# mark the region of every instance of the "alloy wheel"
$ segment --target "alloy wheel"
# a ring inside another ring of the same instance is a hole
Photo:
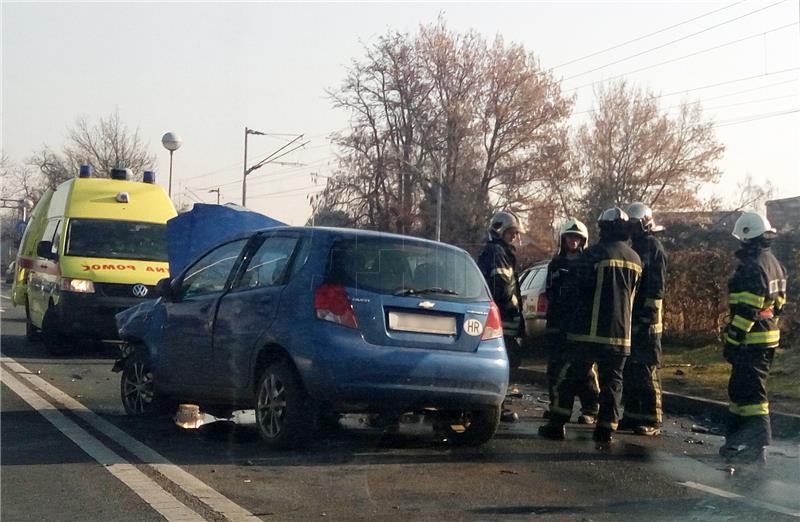
[[[154,395],[153,386],[153,375],[144,362],[140,361],[132,361],[127,365],[122,378],[123,382],[122,390],[123,394],[123,399],[129,412],[138,415],[147,414],[152,408]]]
[[[263,432],[267,437],[274,438],[278,436],[283,429],[285,414],[287,403],[286,399],[287,393],[286,387],[276,374],[270,372],[262,381],[262,385],[259,391],[256,412],[257,420]]]

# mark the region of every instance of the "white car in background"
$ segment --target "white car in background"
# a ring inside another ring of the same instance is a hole
[[[535,348],[537,338],[543,336],[545,332],[548,301],[545,291],[546,287],[546,279],[548,262],[544,262],[532,266],[524,271],[520,278],[520,284],[522,300],[522,310],[525,323],[525,336],[522,341],[523,346],[528,349]]]

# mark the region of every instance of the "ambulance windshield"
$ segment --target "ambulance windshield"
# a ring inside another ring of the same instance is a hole
[[[125,221],[81,218],[70,220],[65,251],[66,255],[71,256],[117,259],[163,261],[168,261],[166,241],[166,224]]]

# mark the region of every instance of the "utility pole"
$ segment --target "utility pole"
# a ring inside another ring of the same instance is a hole
[[[217,203],[215,204],[219,205],[220,203],[220,189],[218,186],[217,188],[208,190],[209,193],[211,193],[215,192],[217,195]]]
[[[304,146],[310,142],[307,141],[287,150],[285,150],[298,141],[303,138],[304,134],[297,135],[289,142],[271,153],[259,162],[248,168],[247,163],[247,151],[248,135],[283,136],[287,136],[284,134],[274,134],[266,133],[245,127],[244,152],[242,189],[242,206],[246,206],[246,187],[247,177],[250,173],[266,164],[276,162],[274,161]]]

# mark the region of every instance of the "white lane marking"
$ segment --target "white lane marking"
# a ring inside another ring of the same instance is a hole
[[[8,296],[2,295],[0,295],[0,297],[2,297],[4,299],[12,300],[12,298]]]
[[[80,418],[127,450],[192,496],[233,522],[245,521],[249,522],[262,520],[256,516],[171,462],[163,456],[102,418],[71,397],[41,378],[35,375],[11,358],[3,356],[0,361],[40,390],[64,406]]]
[[[681,485],[711,494],[725,498],[737,500],[768,510],[790,516],[796,518],[800,518],[800,512],[786,507],[758,500],[748,498],[742,495],[730,492],[706,485],[690,481],[685,482],[679,482]]]
[[[52,404],[41,397],[7,372],[1,372],[0,380],[69,439],[100,464],[110,473],[129,488],[153,509],[170,521],[204,521],[202,517],[176,499],[138,469],[103,444],[55,408]]]

